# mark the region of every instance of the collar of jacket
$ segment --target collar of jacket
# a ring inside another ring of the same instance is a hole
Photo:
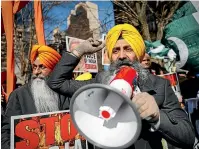
[[[147,92],[151,95],[157,94],[156,93],[155,89],[156,91],[156,89],[154,85],[153,86],[154,78],[152,75],[153,74],[150,74],[148,79],[146,80],[145,84],[144,84],[141,86],[139,86],[142,93],[143,92]]]

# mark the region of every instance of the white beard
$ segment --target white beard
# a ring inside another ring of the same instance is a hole
[[[33,97],[37,112],[40,113],[50,112],[57,111],[59,110],[58,105],[58,94],[49,88],[44,79],[38,78],[34,78],[36,79],[32,79],[31,85],[31,89]]]

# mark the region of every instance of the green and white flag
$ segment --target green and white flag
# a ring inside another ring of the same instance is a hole
[[[178,61],[176,64],[177,70],[182,69],[191,70],[196,73],[199,73],[199,11],[196,10],[199,10],[199,2],[194,2],[195,4],[195,10],[196,12],[190,15],[186,16],[185,16],[174,21],[167,25],[164,31],[165,35],[163,40],[162,41],[165,46],[170,48],[174,50],[178,57]]]
[[[155,58],[160,59],[170,58],[168,59],[173,60],[176,58],[176,54],[174,52],[170,52],[174,50],[164,47],[166,46],[162,44],[160,40],[158,40],[154,42],[146,41],[145,42],[146,47],[146,51],[149,55],[150,54],[151,57],[157,59]],[[173,53],[175,55],[170,55]]]
[[[146,53],[148,53],[153,59],[157,59],[165,61],[164,62],[163,64],[165,69],[168,71],[166,72],[176,72],[175,61],[176,57],[176,53],[173,50],[166,47],[162,44],[160,40],[154,42],[146,41],[145,40],[146,49]]]
[[[182,6],[182,7],[177,10],[173,16],[172,21],[179,19],[182,17],[186,16],[191,15],[196,12],[199,11],[199,2],[197,1],[190,1],[186,3]]]

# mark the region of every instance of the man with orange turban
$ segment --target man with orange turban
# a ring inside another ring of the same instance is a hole
[[[137,85],[141,92],[136,94],[132,94],[132,98],[128,97],[136,106],[142,120],[142,128],[140,136],[133,146],[128,148],[143,149],[162,149],[161,139],[163,138],[175,146],[188,149],[193,147],[195,139],[194,130],[185,112],[181,108],[177,98],[170,86],[169,81],[149,73],[148,70],[143,68],[140,63],[145,55],[145,45],[142,37],[134,26],[127,24],[121,24],[113,27],[108,33],[106,37],[106,48],[108,52],[109,59],[111,60],[110,70],[105,72],[98,73],[95,78],[85,81],[70,80],[69,78],[80,59],[85,54],[89,54],[94,53],[104,48],[104,44],[98,40],[90,39],[82,43],[70,53],[65,52],[58,64],[57,64],[48,81],[48,85],[54,90],[64,95],[71,95],[82,86],[92,83],[101,83],[109,85],[117,73],[121,70],[126,67],[136,70],[138,75],[137,82],[132,81],[132,86]],[[105,144],[101,144],[101,146],[106,146]],[[121,134],[117,134],[119,138]],[[115,145],[115,142],[111,143]]]
[[[68,104],[68,100],[65,96],[61,96],[57,94],[57,93],[50,89],[46,83],[46,79],[47,79],[54,68],[55,65],[57,64],[61,57],[59,53],[55,50],[50,47],[42,45],[34,45],[31,50],[30,59],[32,67],[32,76],[30,81],[26,84],[19,88],[18,88],[11,93],[8,100],[7,108],[4,119],[2,125],[2,136],[1,140],[2,142],[2,148],[7,149],[11,148],[10,147],[10,124],[11,116],[40,113],[57,111],[62,110],[68,109],[69,105]]]

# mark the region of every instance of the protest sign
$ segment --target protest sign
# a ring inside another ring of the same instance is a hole
[[[87,141],[80,135],[79,134],[75,128],[72,121],[68,110],[66,111],[43,113],[26,115],[12,116],[11,119],[11,149],[66,149],[87,149],[88,147]]]
[[[97,55],[95,52],[94,54],[88,55],[86,55],[82,56],[82,57],[79,63],[76,67],[73,72],[86,72],[97,73],[98,71]],[[66,45],[67,51],[71,51],[70,52],[76,48],[80,43],[84,41],[84,40],[72,37],[66,36]]]

